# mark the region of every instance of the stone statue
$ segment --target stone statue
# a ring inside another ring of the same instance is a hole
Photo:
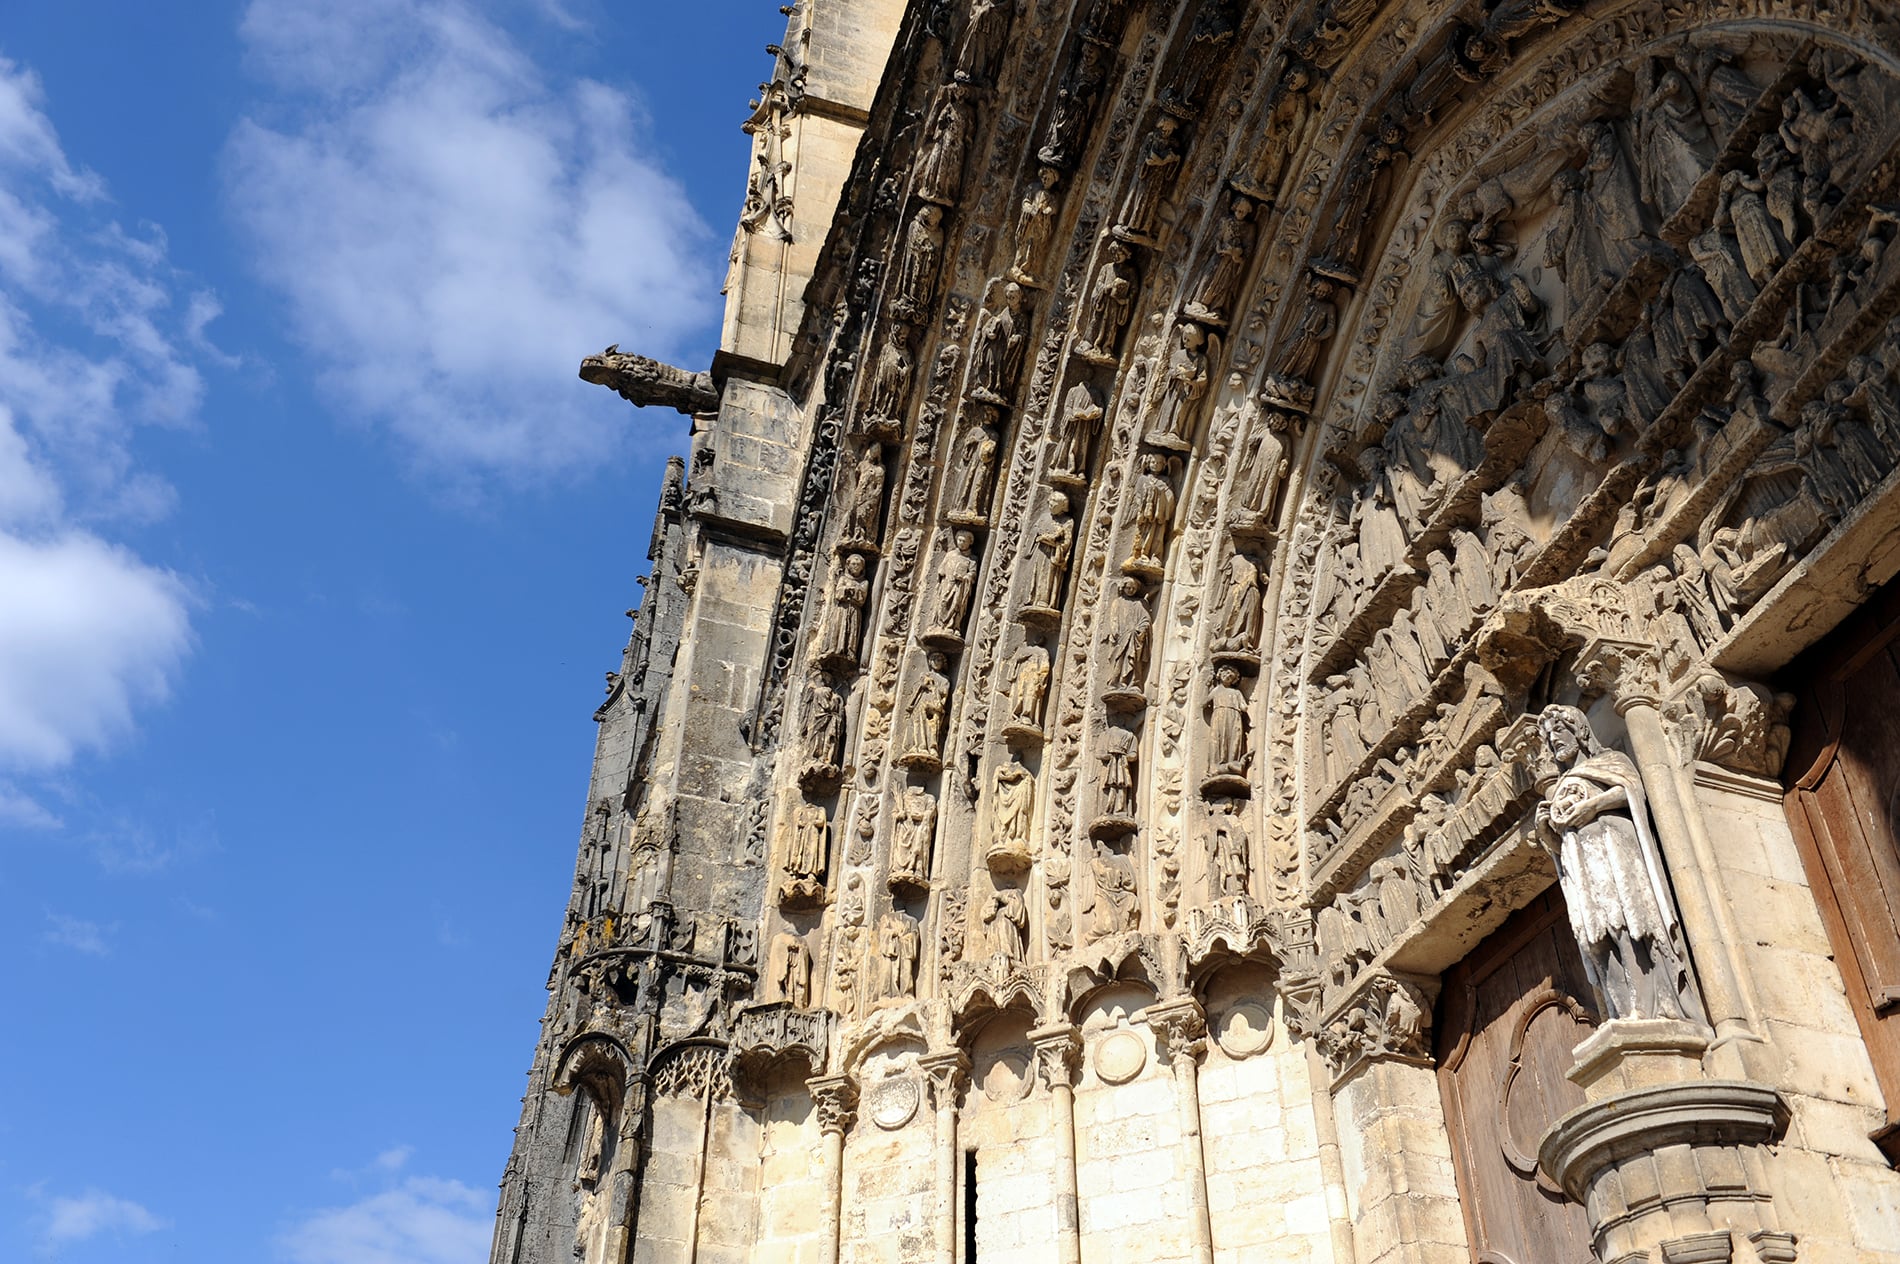
[[[1783,264],[1786,247],[1766,204],[1766,184],[1760,177],[1741,168],[1734,168],[1721,177],[1715,221],[1718,226],[1725,226],[1732,232],[1743,270],[1755,287],[1766,285]]]
[[[843,700],[828,676],[815,676],[808,690],[802,733],[808,773],[817,776],[836,775],[843,737]]]
[[[1117,599],[1111,609],[1108,622],[1109,678],[1111,689],[1141,693],[1147,675],[1149,643],[1152,621],[1146,605],[1144,586],[1139,579],[1129,576],[1120,580]]]
[[[1215,894],[1221,899],[1248,895],[1249,863],[1249,840],[1246,827],[1237,810],[1238,804],[1232,799],[1222,799],[1217,803],[1211,820],[1210,879]]]
[[[897,307],[901,315],[918,316],[928,310],[933,294],[944,242],[941,225],[943,213],[941,206],[926,203],[914,215],[905,233],[905,246],[897,276]]]
[[[1035,551],[1031,559],[1026,607],[1040,613],[1052,615],[1060,611],[1062,584],[1073,552],[1075,525],[1069,514],[1069,499],[1063,492],[1050,492],[1047,517],[1034,538]]]
[[[1097,937],[1138,930],[1140,916],[1139,897],[1132,868],[1127,860],[1112,853],[1105,853],[1095,857],[1092,863],[1094,878],[1094,930]]]
[[[1572,258],[1570,266],[1585,268],[1592,279],[1590,287],[1606,289],[1620,279],[1648,249],[1648,235],[1643,224],[1641,200],[1627,154],[1610,120],[1585,123],[1576,134],[1577,144],[1584,154],[1582,173],[1590,230],[1579,239],[1580,253]]]
[[[922,786],[913,785],[907,788],[898,803],[891,856],[890,884],[894,887],[926,888],[929,881],[931,847],[934,835],[937,807],[936,798]]]
[[[841,532],[841,542],[847,545],[875,548],[877,542],[886,472],[882,443],[872,442],[866,444],[855,465],[854,477]]]
[[[1004,45],[1010,21],[1012,0],[972,0],[955,52],[954,79],[961,83],[989,83]]]
[[[889,327],[886,341],[873,372],[871,386],[865,405],[865,427],[875,433],[896,432],[900,427],[914,366],[909,348],[910,326],[894,321]]]
[[[1103,769],[1101,811],[1103,816],[1118,824],[1115,832],[1122,832],[1126,827],[1125,823],[1134,818],[1136,809],[1136,776],[1140,761],[1138,739],[1130,729],[1119,725],[1110,725],[1102,732],[1102,744],[1098,757]]]
[[[1214,687],[1210,690],[1206,707],[1209,717],[1209,770],[1212,777],[1246,777],[1251,757],[1248,734],[1249,724],[1245,695],[1238,689],[1239,673],[1233,666],[1222,666],[1216,670]]]
[[[1119,339],[1132,314],[1137,278],[1130,264],[1131,252],[1127,244],[1112,240],[1103,246],[1103,256],[1089,290],[1088,303],[1079,318],[1079,330],[1075,349],[1078,356],[1096,363],[1114,363]]]
[[[985,407],[978,411],[979,423],[970,426],[959,443],[955,462],[950,473],[946,499],[951,507],[950,520],[983,523],[988,521],[990,483],[998,449],[996,432],[984,423],[994,413]]]
[[[974,553],[975,536],[970,530],[958,529],[952,533],[952,549],[943,553],[935,574],[935,589],[928,634],[942,636],[959,642],[978,576],[979,565]]]
[[[1078,156],[1106,76],[1106,55],[1102,45],[1092,40],[1082,40],[1057,92],[1049,124],[1037,156],[1042,163],[1059,168],[1068,168]]]
[[[1171,81],[1162,94],[1162,99],[1172,105],[1189,108],[1197,104],[1208,79],[1214,73],[1235,37],[1238,26],[1237,0],[1208,0],[1196,18]]]
[[[803,940],[789,931],[781,931],[774,937],[771,956],[773,964],[771,975],[778,998],[799,1009],[810,1008],[811,956]]]
[[[1024,958],[1027,921],[1027,907],[1021,891],[1011,887],[1005,887],[993,892],[984,904],[982,918],[989,928],[993,952],[1001,956],[1011,965],[1020,964]]]
[[[1040,731],[1042,709],[1051,671],[1051,661],[1048,649],[1039,641],[1031,639],[1019,652],[1012,663],[1009,692],[1011,724],[1026,730]]]
[[[1140,148],[1135,178],[1124,200],[1115,230],[1117,235],[1143,241],[1152,240],[1161,207],[1183,155],[1177,136],[1179,122],[1171,115],[1163,114],[1155,120],[1154,129]]]
[[[1254,204],[1249,198],[1237,195],[1231,201],[1228,214],[1219,227],[1214,249],[1194,285],[1182,312],[1191,319],[1217,325],[1226,323],[1225,310],[1238,291],[1255,241],[1257,227],[1253,220]]]
[[[1649,91],[1635,107],[1641,159],[1641,184],[1646,200],[1664,220],[1686,201],[1712,155],[1712,141],[1692,86],[1680,71],[1669,65],[1661,70]]]
[[[943,733],[949,694],[949,683],[946,675],[947,659],[941,651],[931,650],[927,658],[927,671],[911,692],[906,704],[900,757],[903,761],[934,765],[940,763]]]
[[[1100,397],[1087,381],[1077,381],[1065,394],[1053,441],[1049,464],[1049,478],[1053,481],[1074,484],[1086,484],[1093,438],[1103,419],[1104,408]]]
[[[866,566],[863,554],[849,553],[844,556],[843,567],[833,578],[830,599],[826,605],[817,638],[815,661],[831,665],[856,663],[860,650],[862,612],[868,599],[869,584],[865,577]]]
[[[1592,981],[1601,992],[1608,1018],[1685,1018],[1687,971],[1676,947],[1673,908],[1651,827],[1641,777],[1630,757],[1602,747],[1582,710],[1554,704],[1539,714],[1538,728],[1551,758],[1562,770],[1535,813],[1539,836],[1553,850],[1572,925]]]
[[[1262,603],[1262,578],[1259,566],[1244,552],[1236,551],[1229,556],[1223,573],[1223,616],[1217,647],[1224,650],[1249,651],[1255,649]]]
[[[1135,511],[1133,517],[1133,537],[1130,556],[1123,564],[1123,569],[1141,573],[1159,574],[1163,571],[1167,537],[1173,522],[1176,500],[1170,481],[1170,464],[1168,458],[1151,452],[1142,458],[1141,471],[1134,484]]]
[[[1274,371],[1280,382],[1305,386],[1309,398],[1312,379],[1321,351],[1337,330],[1337,315],[1333,296],[1338,285],[1332,278],[1316,273],[1309,278],[1306,303]]]
[[[953,206],[958,199],[972,126],[971,107],[962,88],[953,84],[943,88],[916,161],[914,187],[920,200]]]
[[[785,860],[786,877],[794,882],[817,883],[822,881],[827,868],[830,833],[830,821],[826,810],[822,805],[806,802],[794,809],[792,839]]]
[[[879,921],[877,937],[878,970],[875,991],[878,999],[893,999],[907,997],[914,992],[920,943],[916,922],[903,912],[894,910],[885,914]]]
[[[1036,785],[1034,776],[1012,753],[1008,761],[997,768],[993,778],[992,835],[986,854],[986,864],[994,872],[1019,872],[1027,868],[1032,861],[1030,838],[1035,806]]]
[[[1181,321],[1176,328],[1176,340],[1160,379],[1159,391],[1160,399],[1151,430],[1143,439],[1150,444],[1177,450],[1188,450],[1189,437],[1199,402],[1206,395],[1209,384],[1210,339],[1206,330],[1191,321]]]
[[[1025,195],[1020,206],[1012,264],[1008,274],[1010,280],[1027,285],[1040,285],[1038,274],[1060,207],[1054,191],[1060,180],[1060,170],[1051,166],[1044,166],[1039,171],[1038,184]]]
[[[1001,306],[984,320],[979,330],[973,352],[972,379],[968,397],[992,404],[1006,405],[1021,369],[1027,337],[1022,313],[1023,293],[1019,285],[1011,281],[1004,286]]]

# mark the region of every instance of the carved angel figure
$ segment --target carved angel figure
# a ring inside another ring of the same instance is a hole
[[[1538,834],[1553,849],[1571,921],[1588,970],[1611,1018],[1684,1018],[1687,974],[1676,947],[1673,908],[1651,827],[1641,776],[1630,757],[1602,747],[1582,710],[1554,704],[1539,714],[1538,728],[1551,757],[1563,770],[1536,810]]]

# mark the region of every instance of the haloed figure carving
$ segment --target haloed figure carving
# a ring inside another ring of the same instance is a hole
[[[1673,909],[1651,828],[1641,777],[1630,757],[1602,747],[1583,712],[1573,706],[1552,705],[1539,714],[1538,727],[1551,757],[1563,770],[1536,810],[1539,837],[1554,849],[1561,885],[1576,936],[1610,1018],[1684,1018],[1687,972],[1675,946]]]

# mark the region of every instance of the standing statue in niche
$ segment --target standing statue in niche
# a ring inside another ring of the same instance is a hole
[[[994,891],[983,905],[982,919],[989,928],[992,951],[1012,966],[1020,964],[1024,960],[1027,919],[1027,906],[1021,891],[1010,886]]]
[[[1221,630],[1216,642],[1217,650],[1247,652],[1255,648],[1261,611],[1262,591],[1262,575],[1259,567],[1247,553],[1236,551],[1229,556],[1223,575],[1223,597]]]
[[[1248,892],[1250,842],[1246,827],[1238,813],[1238,805],[1234,799],[1222,799],[1215,806],[1210,825],[1210,880],[1215,893],[1220,898],[1244,897]]]
[[[1051,671],[1051,661],[1048,649],[1038,640],[1033,639],[1026,643],[1014,660],[1011,671],[1009,694],[1011,728],[1029,733],[1040,733],[1042,711]]]
[[[1162,94],[1162,99],[1172,106],[1193,107],[1199,103],[1203,89],[1234,39],[1238,28],[1237,0],[1208,0],[1196,18],[1172,81]]]
[[[973,355],[972,385],[969,394],[970,398],[997,405],[1006,405],[1020,372],[1027,338],[1023,315],[1023,293],[1020,286],[1012,282],[1004,286],[1001,306],[984,320],[978,333]]]
[[[1210,776],[1214,778],[1245,778],[1251,757],[1249,748],[1247,706],[1245,696],[1238,688],[1239,674],[1233,666],[1222,666],[1216,670],[1215,684],[1209,693],[1206,707],[1209,717]]]
[[[1037,155],[1040,162],[1059,168],[1067,168],[1078,156],[1106,76],[1104,47],[1095,41],[1085,39],[1079,45],[1074,59],[1057,92],[1048,127]]]
[[[814,676],[807,693],[807,704],[802,726],[803,745],[806,758],[806,774],[811,777],[836,776],[843,738],[843,700],[827,675]]]
[[[1108,622],[1109,683],[1111,691],[1141,695],[1146,679],[1152,618],[1147,609],[1144,586],[1139,579],[1129,576],[1120,581],[1117,600],[1111,610]]]
[[[907,997],[914,992],[920,943],[916,922],[903,912],[892,910],[880,919],[877,930],[877,974],[875,992],[878,999],[893,999]]]
[[[1183,155],[1177,136],[1179,122],[1172,115],[1163,114],[1155,121],[1154,128],[1140,149],[1135,179],[1124,200],[1115,232],[1118,236],[1139,241],[1151,241],[1157,226],[1160,209]]]
[[[1049,495],[1047,516],[1034,538],[1035,551],[1032,557],[1025,615],[1035,614],[1044,618],[1059,617],[1062,585],[1073,552],[1075,525],[1069,514],[1069,500],[1063,492],[1053,492]]]
[[[1118,834],[1126,832],[1135,816],[1137,775],[1139,764],[1139,744],[1135,733],[1125,727],[1111,724],[1103,732],[1098,758],[1103,767],[1101,810],[1108,832]]]
[[[1312,378],[1322,351],[1337,330],[1337,314],[1334,297],[1338,284],[1333,278],[1315,272],[1308,281],[1307,300],[1274,373],[1277,388],[1284,397],[1301,404],[1311,401],[1313,383]]]
[[[815,660],[828,665],[856,664],[860,650],[862,613],[868,598],[869,584],[865,577],[866,565],[862,554],[850,553],[845,556],[842,570],[834,577],[830,600],[826,606],[817,641]]]
[[[1206,330],[1191,321],[1181,321],[1176,328],[1176,339],[1158,385],[1159,402],[1150,431],[1144,435],[1144,441],[1155,446],[1184,452],[1191,447],[1189,439],[1199,402],[1207,395],[1210,379],[1208,363],[1219,354],[1219,340],[1211,338]]]
[[[990,82],[999,56],[1004,46],[1010,20],[1011,0],[971,0],[961,37],[956,47],[954,77],[957,82],[985,84]]]
[[[1100,397],[1086,381],[1077,381],[1065,395],[1050,456],[1048,475],[1051,481],[1066,485],[1085,485],[1093,438],[1102,421],[1104,410]]]
[[[1011,281],[1028,285],[1040,285],[1039,273],[1043,256],[1052,235],[1060,205],[1054,191],[1061,174],[1055,167],[1045,166],[1040,169],[1037,185],[1023,197],[1020,208],[1012,264],[1007,275]]]
[[[1139,897],[1132,867],[1126,859],[1112,852],[1105,852],[1094,858],[1092,865],[1094,880],[1093,907],[1093,924],[1095,936],[1100,937],[1138,930],[1140,916]]]
[[[986,852],[986,864],[993,872],[1004,873],[1020,872],[1028,868],[1033,858],[1030,841],[1035,802],[1036,785],[1034,775],[1012,753],[1008,762],[998,767],[993,778],[992,836]]]
[[[1080,318],[1076,355],[1096,363],[1114,363],[1119,339],[1132,314],[1137,277],[1130,264],[1131,252],[1127,244],[1112,240],[1103,247],[1103,256],[1089,290],[1089,301]]]
[[[894,322],[889,327],[886,341],[873,372],[871,388],[865,406],[865,429],[880,436],[894,434],[900,430],[905,401],[913,370],[913,363],[909,348],[910,326]]]
[[[988,521],[990,483],[998,449],[996,432],[986,423],[995,416],[993,408],[981,407],[976,411],[977,423],[968,429],[958,446],[956,461],[951,471],[946,499],[951,507],[949,519],[977,525]]]
[[[1170,459],[1151,452],[1142,458],[1141,471],[1134,484],[1135,506],[1131,554],[1121,565],[1129,573],[1160,575],[1165,569],[1164,559],[1168,532],[1173,522],[1176,500],[1170,479]]]
[[[1190,298],[1183,310],[1188,317],[1211,324],[1225,324],[1227,307],[1239,289],[1256,236],[1258,226],[1253,222],[1254,204],[1249,198],[1237,195],[1232,200],[1228,214],[1221,223],[1213,252],[1196,281]]]
[[[896,308],[900,316],[913,319],[928,310],[933,293],[944,242],[941,225],[943,213],[942,207],[927,203],[918,210],[905,233],[905,250],[899,267]]]
[[[890,885],[895,889],[926,889],[929,882],[930,856],[937,811],[936,798],[924,787],[914,785],[907,788],[896,806],[896,817],[891,857]]]
[[[920,200],[953,206],[958,199],[972,126],[971,110],[962,86],[953,84],[945,87],[940,95],[916,164],[915,189]]]
[[[902,762],[933,766],[940,764],[944,724],[949,692],[949,683],[946,675],[947,659],[943,653],[933,650],[927,656],[927,671],[911,692],[906,705],[904,736],[900,758]]]
[[[1653,834],[1640,774],[1630,757],[1602,747],[1584,713],[1573,706],[1551,705],[1540,714],[1537,725],[1550,756],[1562,770],[1535,813],[1539,837],[1553,850],[1571,921],[1593,983],[1601,993],[1608,1018],[1685,1018],[1688,974],[1678,950],[1671,898]]]
[[[771,976],[779,999],[799,1009],[810,1008],[811,955],[802,938],[788,931],[782,931],[774,938],[771,958],[773,965]]]
[[[847,506],[841,533],[841,543],[853,547],[876,547],[886,473],[882,444],[873,442],[865,445],[856,465],[853,486]]]
[[[974,552],[974,535],[970,530],[958,529],[952,535],[953,548],[942,555],[935,577],[936,587],[930,623],[926,633],[928,637],[961,643],[961,634],[976,584],[979,567]]]

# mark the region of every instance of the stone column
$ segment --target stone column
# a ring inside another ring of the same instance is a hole
[[[936,1109],[935,1257],[939,1264],[956,1264],[958,1217],[957,1181],[958,1172],[957,1100],[969,1068],[969,1058],[960,1050],[952,1050],[922,1057],[918,1063],[929,1077]]]
[[[844,1137],[854,1121],[858,1095],[857,1086],[849,1075],[840,1074],[809,1079],[806,1084],[812,1094],[824,1140],[824,1199],[821,1211],[822,1248],[820,1256],[821,1264],[838,1264],[840,1253]]]
[[[1206,1049],[1206,1028],[1204,1008],[1190,996],[1149,1005],[1144,1020],[1165,1041],[1175,1082],[1180,1119],[1181,1141],[1185,1165],[1193,1255],[1196,1264],[1213,1264],[1213,1249],[1198,1096],[1198,1064]]]
[[[1077,1069],[1080,1051],[1079,1033],[1073,1025],[1057,1024],[1033,1030],[1028,1034],[1036,1050],[1040,1071],[1052,1094],[1052,1127],[1057,1153],[1054,1173],[1056,1221],[1056,1259],[1059,1264],[1080,1264],[1079,1203],[1076,1163],[1073,1079]]]

